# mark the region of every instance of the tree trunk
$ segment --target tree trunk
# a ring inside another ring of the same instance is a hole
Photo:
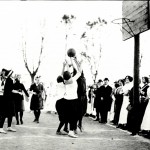
[[[31,78],[31,82],[33,85],[34,81],[35,75],[31,74],[30,76]]]

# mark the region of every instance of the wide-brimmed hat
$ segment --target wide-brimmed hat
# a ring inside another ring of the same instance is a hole
[[[100,78],[97,83],[99,83],[103,82]]]
[[[5,76],[9,76],[14,72],[12,70],[8,70],[4,68],[3,67],[2,72],[5,72]]]
[[[3,71],[7,72],[8,70],[4,68],[0,71],[4,72]]]
[[[40,79],[42,77],[40,76],[36,76],[35,79]]]
[[[104,78],[104,81],[109,81],[109,79],[108,78]]]

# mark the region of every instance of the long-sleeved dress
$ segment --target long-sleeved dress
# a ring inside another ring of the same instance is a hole
[[[34,82],[30,87],[30,91],[32,91],[36,93],[34,94],[33,94],[31,98],[30,109],[32,110],[36,110],[43,109],[43,101],[42,94],[44,90],[44,89],[43,85],[39,83],[37,86]]]
[[[25,109],[24,103],[24,99],[23,95],[17,94],[19,93],[15,93],[13,94],[15,105],[15,111],[20,112],[20,111],[24,111]],[[23,84],[18,81],[17,80],[14,84],[14,85],[13,89],[16,90],[20,92],[24,92],[27,97],[29,97],[29,95]]]
[[[148,130],[149,132],[150,128],[150,100],[149,100],[146,108],[144,116],[142,122],[141,126],[141,130]],[[147,93],[147,95],[150,99],[150,87],[149,86]]]
[[[131,89],[133,85],[132,82],[130,83],[128,83],[124,85],[123,90],[124,96],[123,97],[123,101],[120,113],[119,122],[119,124],[127,124],[127,119],[128,113],[127,109],[126,109],[129,103],[129,92]]]
[[[14,116],[15,114],[15,110],[14,103],[13,94],[12,92],[14,84],[13,85],[13,81],[9,76],[6,80],[4,87],[3,102],[2,111],[1,109],[3,116],[7,117],[10,116]]]

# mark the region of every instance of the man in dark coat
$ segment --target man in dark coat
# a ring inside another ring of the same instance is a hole
[[[111,87],[108,85],[109,79],[107,78],[104,79],[104,83],[100,88],[100,111],[101,119],[100,123],[107,123],[107,119],[108,111],[110,111],[111,106],[112,102],[112,87]]]
[[[101,88],[100,88],[102,85],[103,81],[101,80],[102,79],[98,80],[97,86],[99,87],[95,90],[95,98],[94,103],[94,107],[96,110],[96,117],[94,121],[99,121],[100,109],[101,96],[100,98],[101,90]]]

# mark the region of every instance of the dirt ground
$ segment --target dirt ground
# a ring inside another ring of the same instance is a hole
[[[33,122],[34,118],[32,112],[25,112],[24,115],[24,124],[22,125],[16,125],[15,118],[13,120],[13,127],[18,130],[14,133],[10,132],[7,132],[7,134],[0,134],[0,150],[85,150],[83,149],[90,150],[145,150],[150,150],[150,140],[144,138],[140,136],[136,136],[132,137],[129,133],[116,128],[108,124],[104,125],[94,121],[90,118],[85,116],[83,121],[84,127],[84,131],[82,132],[81,133],[78,129],[78,138],[71,138],[67,136],[69,135],[56,135],[56,131],[58,123],[58,118],[57,114],[51,114],[44,112],[42,112],[39,124]],[[5,129],[7,125],[7,121],[5,124]]]

